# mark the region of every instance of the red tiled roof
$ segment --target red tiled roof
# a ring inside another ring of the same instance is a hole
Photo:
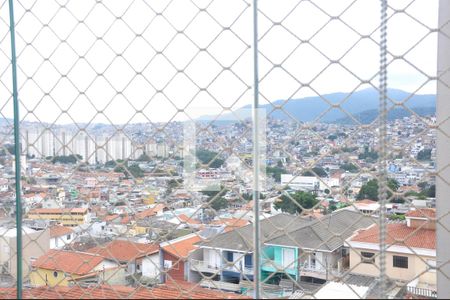
[[[68,251],[58,250],[52,249],[45,254],[40,257],[33,263],[33,267],[41,268],[44,269],[62,271],[70,274],[83,275],[87,274],[91,271],[105,259],[101,256],[82,252]]]
[[[112,221],[119,217],[119,215],[118,214],[114,214],[112,215],[108,215],[103,218],[103,221],[108,222]]]
[[[248,225],[249,223],[247,220],[235,218],[221,218],[221,219],[213,221],[212,224],[215,225],[225,225],[228,227],[242,227]]]
[[[136,219],[143,219],[147,217],[153,216],[157,214],[157,212],[163,210],[165,206],[164,204],[157,204],[153,207],[136,214]]]
[[[120,240],[115,240],[107,244],[86,250],[86,252],[99,255],[106,258],[113,260],[117,260],[121,262],[128,262],[140,257],[141,257],[155,253],[159,251],[159,245],[153,244],[149,244],[135,243],[130,241]]]
[[[73,231],[71,228],[57,225],[55,226],[50,227],[50,236],[51,238],[58,237],[66,235],[73,233]]]
[[[406,217],[421,218],[428,218],[435,219],[436,217],[436,213],[435,209],[431,208],[423,208],[421,209],[414,210],[406,213]]]
[[[436,249],[436,234],[435,230],[409,227],[404,223],[392,223],[387,225],[387,233],[386,243],[389,245],[393,244],[398,245],[419,248],[432,249]],[[379,225],[375,225],[364,230],[360,230],[355,236],[350,239],[351,241],[378,244],[379,242]]]
[[[169,253],[176,257],[183,258],[187,258],[189,254],[192,250],[196,249],[196,246],[194,244],[202,240],[198,235],[194,235],[194,236],[183,239],[165,242],[168,244],[162,247],[164,251]]]
[[[152,288],[137,288],[121,286],[99,286],[95,285],[88,288],[84,288],[79,286],[65,287],[58,286],[54,287],[24,288],[23,293],[23,298],[26,299],[178,299],[250,299],[250,297],[203,288],[194,284],[175,282],[177,283],[160,285]],[[13,288],[0,288],[0,299],[7,299],[16,298],[16,290]]]
[[[354,203],[365,204],[373,204],[378,202],[370,199],[364,199],[362,200],[358,200]]]
[[[184,214],[181,214],[176,217],[182,222],[188,224],[200,224],[202,223],[198,220],[191,218],[193,217],[188,217],[188,216]]]

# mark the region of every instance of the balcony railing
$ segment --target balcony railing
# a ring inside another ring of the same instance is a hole
[[[220,266],[210,264],[209,262],[200,260],[191,259],[190,262],[190,266],[191,270],[193,270],[199,272],[216,273],[220,273],[221,269],[220,270]]]
[[[247,266],[243,267],[242,269],[238,262],[234,265],[230,265],[226,263],[225,262],[222,266],[214,265],[213,265],[206,261],[191,259],[190,262],[190,266],[191,270],[202,272],[213,273],[219,273],[222,271],[229,271],[246,274],[247,275],[252,275],[254,271],[253,267]]]

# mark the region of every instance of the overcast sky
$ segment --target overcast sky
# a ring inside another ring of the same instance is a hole
[[[17,39],[21,109],[21,117],[31,121],[36,120],[59,123],[86,122],[117,123],[180,120],[218,113],[225,107],[238,108],[252,102],[252,53],[250,48],[252,37],[252,16],[248,1],[236,0],[151,0],[104,0],[99,2],[92,0],[17,0],[16,5]],[[309,1],[287,0],[260,0],[259,32],[260,36],[260,78],[261,102],[339,92],[345,92],[371,87],[367,84],[361,85],[361,80],[378,85],[375,76],[379,68],[378,30],[380,16],[379,0],[321,0]],[[402,56],[418,68],[413,67],[404,60],[395,60],[389,67],[389,87],[420,93],[435,93],[435,82],[428,82],[427,76],[435,76],[437,38],[428,28],[437,28],[438,0],[394,0],[389,2],[393,9],[405,9],[406,13],[394,14],[389,22],[388,33],[389,50],[393,55]],[[1,75],[0,95],[1,113],[7,117],[12,117],[12,103],[6,103],[11,77],[8,65],[9,47],[7,6],[2,2],[0,32],[2,40],[0,57]],[[330,20],[330,16],[340,16],[340,20]],[[340,64],[330,64],[330,60],[339,60]],[[102,111],[108,116],[96,115],[97,111]]]

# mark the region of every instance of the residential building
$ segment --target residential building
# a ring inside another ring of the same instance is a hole
[[[189,277],[191,277],[188,260],[192,252],[197,249],[196,243],[202,240],[199,234],[196,233],[192,233],[160,244],[161,250],[161,267],[167,273],[162,275],[162,282],[166,282],[168,280],[188,280]]]
[[[30,211],[27,215],[27,219],[40,220],[45,220],[54,221],[66,226],[72,227],[80,225],[87,224],[90,222],[90,217],[89,212],[87,208],[48,208],[46,209],[43,208],[39,209],[34,209]]]
[[[75,238],[75,233],[73,229],[72,228],[59,225],[55,225],[55,226],[50,227],[50,249],[62,249],[67,245],[69,245]]]
[[[28,276],[30,272],[32,262],[49,250],[50,240],[50,235],[49,230],[35,230],[26,226],[22,226],[22,243],[23,247],[22,252],[22,273],[24,278]],[[16,251],[17,229],[14,227],[7,227],[5,226],[0,228],[0,256],[1,274],[7,274],[15,278],[17,277],[17,256],[15,255]]]
[[[200,285],[208,287],[213,287],[231,291],[241,291],[241,285],[253,280],[254,269],[253,268],[254,263],[253,254],[254,250],[253,241],[253,225],[251,224],[242,227],[233,229],[216,236],[209,240],[197,244],[199,248],[191,257],[190,262],[190,267],[193,273],[190,279],[192,282],[201,281]],[[261,232],[263,241],[281,234],[286,226],[297,224],[303,222],[303,219],[295,216],[281,213],[266,219],[261,220]],[[204,279],[206,277],[212,280]]]
[[[261,275],[263,279],[268,277],[271,283],[277,284],[283,279],[291,279],[291,282],[305,280],[322,283],[329,280],[343,273],[349,266],[349,249],[344,244],[345,239],[351,236],[356,230],[368,227],[376,221],[368,216],[363,216],[359,213],[347,210],[340,210],[318,219],[305,220],[301,223],[294,226],[288,226],[285,232],[271,239],[265,240],[262,258]]]
[[[436,291],[436,244],[435,221],[435,209],[421,209],[410,212],[406,214],[406,222],[397,222],[387,224],[386,244],[387,244],[386,255],[386,273],[389,278],[407,284],[409,290],[414,293],[415,289],[424,289],[429,290],[431,294]],[[379,225],[373,225],[365,229],[360,230],[347,239],[346,243],[350,248],[350,266],[352,273],[372,276],[377,277],[379,274]],[[422,294],[418,296],[426,296]]]
[[[51,249],[31,264],[33,269],[30,275],[30,284],[37,287],[42,286],[69,286],[73,281],[90,279],[97,283],[104,281],[110,283],[114,283],[118,277],[123,276],[120,272],[119,264],[102,256],[88,253],[80,252],[59,250]]]
[[[136,275],[135,278],[139,276],[155,279],[159,282],[160,266],[159,244],[148,244],[138,243],[126,240],[114,240],[109,243],[86,250],[86,252],[102,256],[103,257],[115,262],[125,267],[127,275]]]

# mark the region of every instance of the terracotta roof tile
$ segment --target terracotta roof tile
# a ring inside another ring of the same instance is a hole
[[[99,255],[106,258],[113,260],[117,260],[121,262],[128,262],[141,257],[148,255],[153,254],[159,251],[159,245],[153,244],[149,244],[137,243],[129,241],[121,240],[115,240],[107,244],[86,250],[86,252]]]
[[[66,235],[73,233],[73,231],[71,228],[57,225],[55,226],[50,227],[50,236],[51,238],[58,237]]]
[[[436,249],[436,234],[435,230],[409,227],[404,223],[392,223],[387,225],[387,235],[386,242],[388,245],[392,244],[418,248],[432,249]],[[368,243],[379,244],[379,225],[375,225],[364,230],[361,230],[354,236],[350,239],[351,241]]]
[[[193,284],[177,282],[176,283],[161,285],[151,288],[137,288],[121,286],[93,286],[88,288],[84,288],[79,286],[65,287],[51,287],[25,288],[23,291],[23,298],[26,299],[131,299],[195,299],[251,299],[241,295],[203,288]],[[16,290],[13,288],[0,288],[0,299],[7,299],[16,298]]]
[[[157,204],[153,207],[143,211],[136,214],[136,219],[144,219],[144,218],[156,215],[158,211],[162,211],[164,209],[165,205],[163,204]]]
[[[105,259],[101,256],[82,252],[68,251],[58,250],[52,249],[45,254],[40,257],[33,263],[33,267],[41,268],[44,269],[62,271],[71,274],[84,275],[92,271],[92,269],[101,263]]]
[[[436,212],[434,208],[423,208],[421,209],[413,210],[406,213],[406,217],[421,218],[428,218],[435,219],[436,217]]]
[[[181,214],[176,217],[182,222],[188,224],[200,224],[202,223],[198,220],[191,218],[193,217],[188,217],[188,216],[184,214]]]
[[[194,244],[202,240],[198,235],[193,235],[193,236],[186,238],[178,240],[169,241],[164,243],[165,245],[161,247],[164,251],[169,253],[176,257],[183,258],[187,258],[190,252],[197,248]]]

